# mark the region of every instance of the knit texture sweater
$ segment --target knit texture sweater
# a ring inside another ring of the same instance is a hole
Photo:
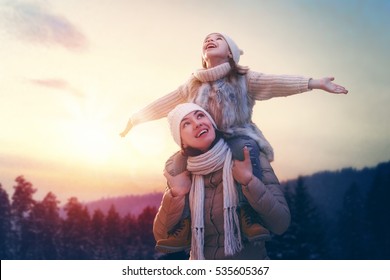
[[[268,159],[272,161],[274,156],[272,148],[259,129],[252,121],[252,112],[256,100],[260,101],[276,97],[288,96],[308,91],[308,83],[311,78],[293,75],[273,75],[265,74],[253,71],[249,71],[244,75],[232,74],[230,63],[224,63],[215,67],[207,69],[200,69],[193,73],[188,81],[172,92],[156,100],[131,116],[131,119],[134,126],[144,122],[160,119],[167,116],[169,112],[179,104],[188,102],[192,102],[196,103],[208,111],[215,121],[219,130],[225,134],[225,137],[231,137],[239,135],[246,135],[252,138],[258,142],[261,150],[265,153]]]

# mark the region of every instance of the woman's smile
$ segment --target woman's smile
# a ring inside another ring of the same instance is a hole
[[[208,133],[209,130],[204,128],[205,129],[201,129],[199,133],[196,134],[196,138],[199,138],[204,135]]]

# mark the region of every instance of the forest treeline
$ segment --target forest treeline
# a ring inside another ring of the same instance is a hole
[[[155,259],[155,243],[152,231],[152,222],[157,211],[156,207],[147,207],[136,217],[129,214],[123,217],[118,214],[113,204],[106,215],[99,208],[90,214],[86,206],[80,203],[76,197],[71,197],[64,206],[65,218],[60,217],[59,202],[54,194],[49,192],[42,201],[35,201],[33,196],[37,189],[22,176],[18,176],[15,181],[14,192],[11,199],[0,184],[0,259],[45,259],[49,260],[56,259],[71,259],[75,260],[84,259],[92,260],[105,259]]]
[[[97,209],[90,213],[87,207],[78,201],[77,197],[71,197],[64,206],[64,215],[60,215],[59,202],[54,194],[49,192],[41,202],[34,199],[35,187],[22,176],[15,178],[14,190],[11,198],[0,183],[0,259],[128,259],[187,258],[188,254],[162,255],[157,253],[154,248],[155,244],[152,231],[153,220],[157,211],[156,207],[146,206],[138,216],[130,214],[120,215],[113,204],[107,212]],[[300,177],[283,188],[290,208],[292,219],[289,229],[282,236],[275,236],[266,244],[270,259],[298,259],[302,260],[317,259],[390,259],[390,205],[388,201],[390,194],[390,164],[377,165],[367,191],[362,191],[359,181],[355,181],[346,186],[347,190],[343,193],[341,208],[331,217],[324,215],[309,192],[310,187],[304,177]]]

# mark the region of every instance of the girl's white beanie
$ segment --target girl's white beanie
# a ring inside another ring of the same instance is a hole
[[[213,33],[211,33],[208,35],[206,37],[212,34],[219,34],[224,38],[227,43],[232,54],[233,60],[237,65],[240,59],[240,55],[243,55],[244,53],[231,38],[227,35],[223,33],[219,33],[215,32]],[[206,65],[202,55],[202,64],[205,69],[206,67]]]

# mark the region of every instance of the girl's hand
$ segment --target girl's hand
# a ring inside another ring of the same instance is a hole
[[[133,126],[131,118],[130,118],[128,122],[126,127],[120,134],[121,137],[125,137],[132,128]]]
[[[253,177],[253,173],[252,166],[250,158],[249,151],[247,147],[244,147],[243,151],[244,153],[244,159],[243,161],[235,160],[233,161],[233,165],[232,169],[233,177],[236,181],[242,185],[247,186],[252,179]]]
[[[175,176],[171,176],[165,168],[164,172],[164,176],[166,177],[169,188],[170,186],[171,193],[173,197],[186,195],[190,191],[192,182],[191,181],[191,176],[189,171],[185,171]]]
[[[311,79],[309,82],[309,89],[321,89],[328,92],[338,94],[346,94],[349,92],[343,86],[333,83],[334,77],[324,77],[326,78],[318,79]]]

